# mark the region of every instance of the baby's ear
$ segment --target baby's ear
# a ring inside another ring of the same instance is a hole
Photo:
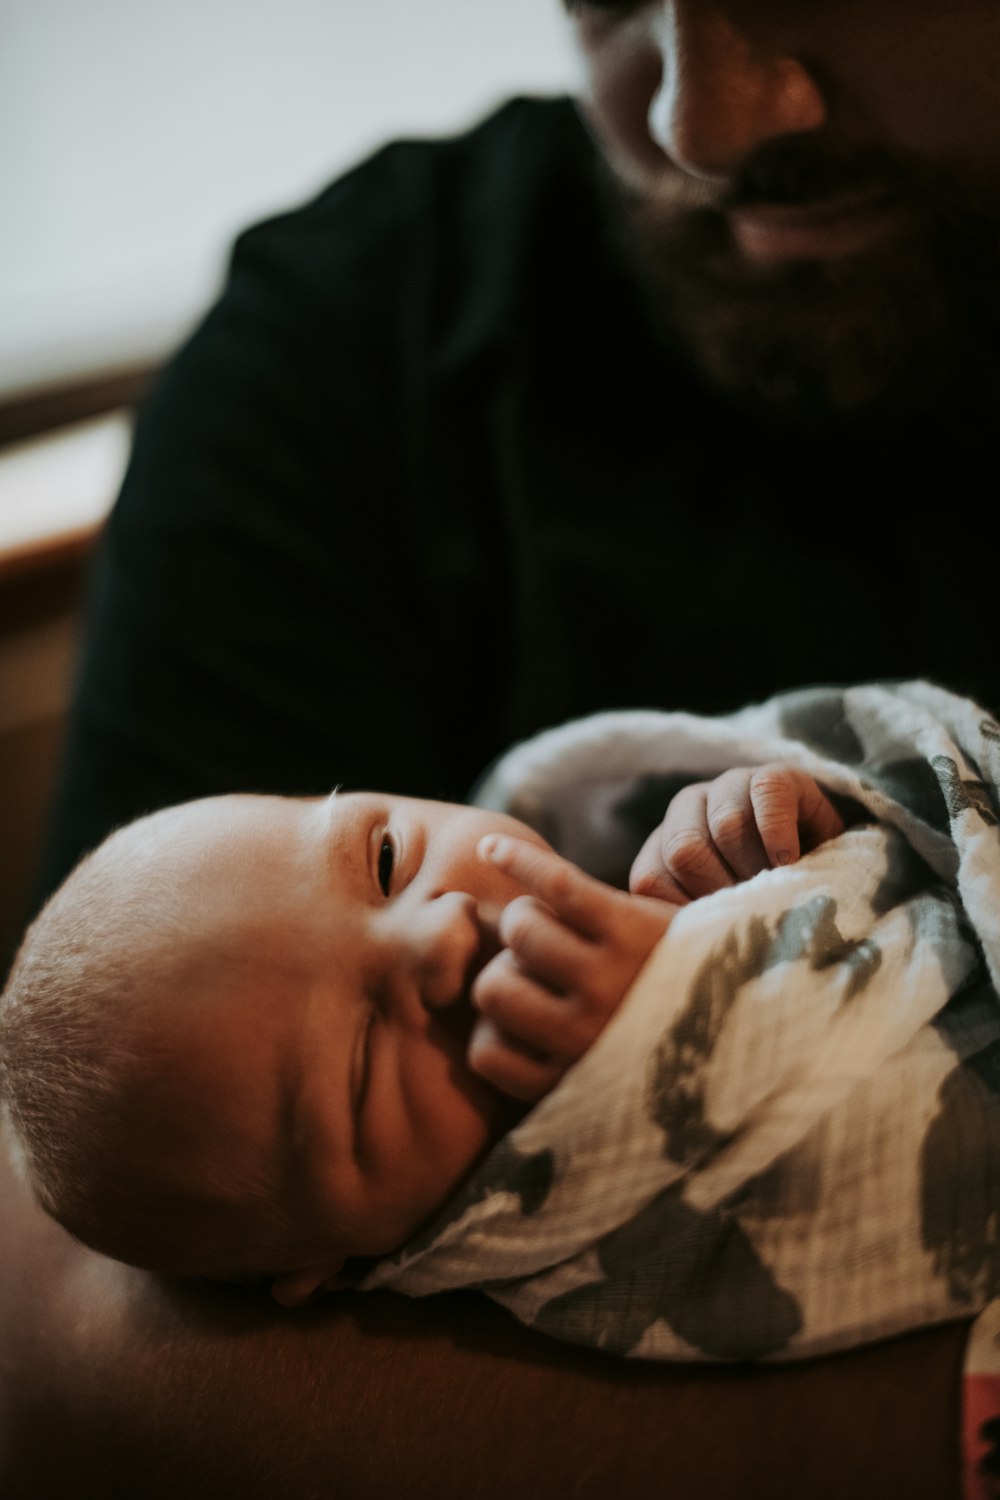
[[[271,1289],[273,1299],[283,1306],[292,1308],[304,1305],[325,1285],[341,1271],[344,1261],[338,1260],[321,1263],[276,1277],[273,1281]]]

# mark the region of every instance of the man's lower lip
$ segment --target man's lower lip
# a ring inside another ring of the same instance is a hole
[[[747,259],[763,264],[793,261],[830,259],[863,252],[887,233],[897,220],[897,205],[884,195],[833,201],[808,207],[773,204],[765,204],[727,211],[726,218],[735,244]]]

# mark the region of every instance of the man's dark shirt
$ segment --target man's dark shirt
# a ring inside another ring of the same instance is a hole
[[[794,684],[920,674],[1000,702],[992,633],[993,559],[981,477],[988,436],[977,422],[913,422],[875,439],[790,440],[723,408],[650,336],[644,310],[603,227],[593,147],[568,101],[516,101],[461,139],[393,144],[300,210],[256,227],[238,241],[223,298],[167,370],[139,419],[134,459],[97,567],[79,698],[43,884],[51,885],[111,827],[160,804],[233,789],[322,794],[336,784],[459,799],[488,761],[513,741],[567,717],[618,705],[721,711]]]

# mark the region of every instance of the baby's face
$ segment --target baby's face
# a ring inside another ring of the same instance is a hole
[[[155,816],[145,830],[157,875],[182,893],[180,930],[192,963],[178,962],[168,1003],[152,1007],[150,1044],[170,1085],[152,1157],[169,1190],[210,1200],[221,1180],[239,1210],[240,1183],[249,1182],[295,1226],[284,1249],[261,1256],[254,1247],[254,1215],[243,1216],[236,1244],[205,1264],[195,1243],[188,1254],[166,1254],[159,1269],[210,1275],[272,1275],[281,1300],[298,1301],[349,1257],[384,1254],[398,1247],[444,1200],[515,1116],[511,1105],[469,1070],[465,1051],[475,1017],[468,1000],[471,981],[499,946],[494,932],[500,912],[521,888],[476,853],[480,838],[501,829],[544,843],[526,827],[497,813],[360,792],[316,801],[244,796],[211,799]]]

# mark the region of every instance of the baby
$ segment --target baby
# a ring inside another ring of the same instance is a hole
[[[83,1242],[118,1259],[171,1274],[269,1283],[277,1301],[294,1306],[335,1280],[348,1258],[381,1256],[398,1248],[442,1205],[485,1152],[593,1044],[682,903],[790,859],[842,830],[842,816],[816,784],[800,772],[770,765],[690,786],[675,799],[632,866],[629,893],[604,885],[559,857],[535,831],[499,812],[357,792],[309,800],[243,795],[206,799],[154,814],[116,833],[80,864],[27,933],[0,1005],[0,1083],[24,1168],[43,1207]]]

